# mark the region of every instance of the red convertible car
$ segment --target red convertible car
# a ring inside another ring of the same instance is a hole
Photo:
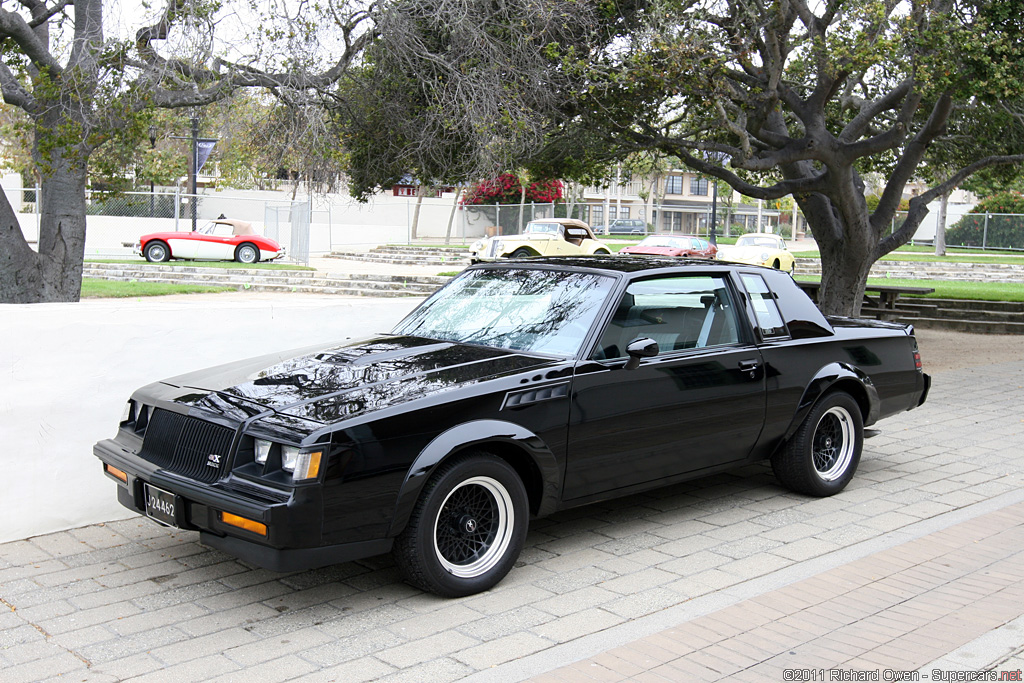
[[[686,235],[659,234],[646,237],[638,244],[623,248],[619,253],[626,254],[682,257],[705,258],[714,259],[718,248],[702,238]]]
[[[275,241],[257,234],[250,223],[235,219],[215,219],[194,232],[165,232],[143,235],[136,247],[136,253],[142,255],[150,262],[163,262],[172,259],[211,260],[232,260],[248,264],[256,263],[262,260],[272,260],[284,257],[285,249]]]

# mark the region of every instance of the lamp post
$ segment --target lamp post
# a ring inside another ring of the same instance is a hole
[[[717,247],[717,177],[711,176],[712,190],[712,197],[711,220],[709,230],[709,242]],[[707,161],[722,164],[729,155],[723,152],[705,150],[703,155]]]
[[[712,196],[711,221],[709,231],[709,242],[717,247],[716,229],[717,223],[717,179],[712,178]]]
[[[191,119],[191,134],[192,146],[190,170],[190,203],[192,227],[192,231],[195,232],[197,228],[197,184],[198,162],[198,145],[199,121],[196,116]]]
[[[150,169],[151,180],[150,181],[150,217],[153,218],[155,213],[155,188],[152,173],[152,169]],[[151,151],[155,150],[156,136],[156,130],[155,126],[149,126],[149,140],[151,144]]]

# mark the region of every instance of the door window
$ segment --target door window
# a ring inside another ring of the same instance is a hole
[[[623,296],[600,341],[594,357],[598,359],[626,358],[626,346],[634,339],[647,337],[657,341],[660,354],[688,349],[733,344],[739,341],[735,307],[724,277],[703,275],[652,279],[632,283]]]
[[[750,298],[760,332],[763,338],[771,338],[788,336],[788,332],[772,293],[761,276],[754,274],[743,274],[741,277]]]

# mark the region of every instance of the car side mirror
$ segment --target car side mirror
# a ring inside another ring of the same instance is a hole
[[[627,345],[626,350],[629,358],[625,366],[625,370],[633,370],[638,367],[642,358],[654,357],[659,353],[658,342],[650,338],[636,338]]]

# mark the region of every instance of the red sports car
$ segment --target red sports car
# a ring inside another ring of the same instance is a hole
[[[136,252],[151,262],[163,262],[172,259],[213,260],[232,260],[248,264],[285,257],[285,249],[275,241],[257,234],[250,223],[234,219],[215,219],[194,232],[166,232],[143,235],[136,247]]]
[[[714,259],[718,248],[700,237],[685,235],[659,234],[648,236],[636,245],[624,248],[618,252],[624,254],[703,258]]]

